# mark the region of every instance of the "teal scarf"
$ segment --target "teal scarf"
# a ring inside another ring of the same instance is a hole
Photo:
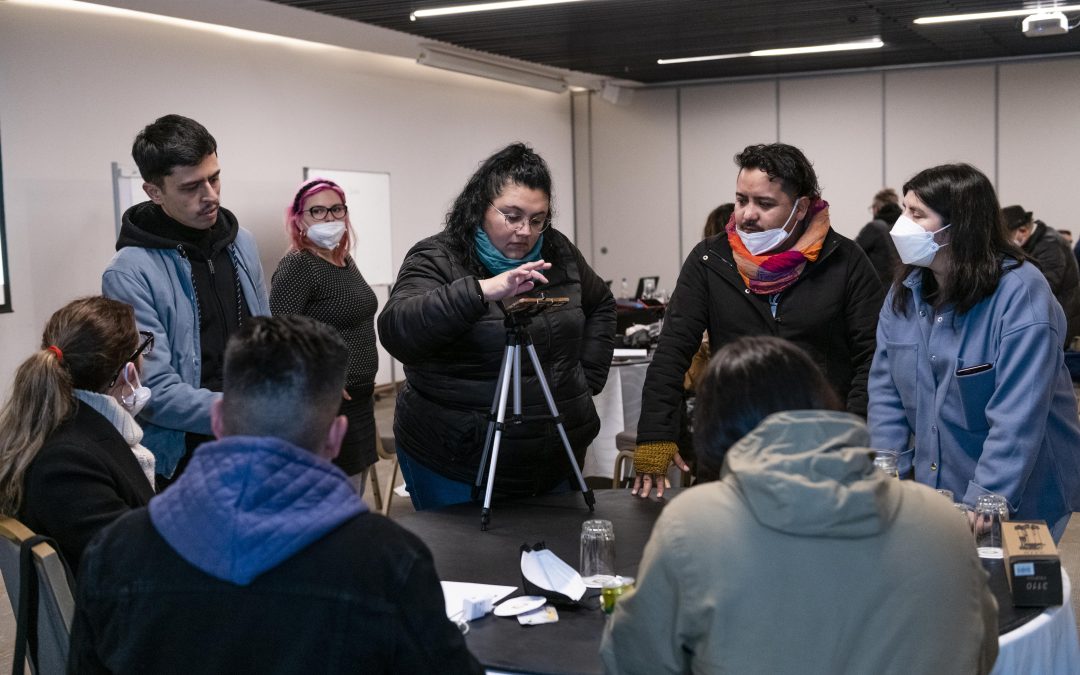
[[[504,256],[493,244],[481,226],[476,229],[475,239],[477,255],[486,269],[494,276],[515,268],[525,263],[537,261],[541,258],[541,250],[543,242],[543,233],[539,238],[533,248],[522,259],[511,259]]]

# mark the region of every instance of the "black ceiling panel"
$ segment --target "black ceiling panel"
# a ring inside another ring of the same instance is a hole
[[[1002,0],[905,1],[855,2],[811,0],[602,0],[424,19],[409,21],[412,10],[469,3],[465,0],[271,0],[279,3],[387,28],[464,47],[541,64],[651,84],[688,80],[771,75],[829,70],[1080,52],[1080,28],[1059,36],[1028,38],[1021,33],[1021,18],[938,25],[915,25],[916,17],[1021,8],[1037,4]],[[656,59],[748,52],[757,49],[806,46],[868,39],[879,35],[886,44],[880,49],[796,56],[737,59],[659,66]],[[1073,25],[1080,23],[1080,11],[1067,15]]]

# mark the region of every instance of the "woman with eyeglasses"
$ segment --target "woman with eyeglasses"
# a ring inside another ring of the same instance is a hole
[[[17,368],[10,398],[0,412],[0,513],[19,519],[35,533],[53,537],[72,572],[77,571],[82,551],[97,532],[131,509],[146,505],[154,494],[154,455],[140,444],[143,432],[133,417],[149,401],[150,390],[140,385],[141,356],[153,349],[153,334],[137,332],[133,308],[119,301],[97,296],[75,300],[56,312],[46,324],[40,348]]]
[[[374,382],[378,366],[374,320],[378,305],[376,297],[349,253],[355,237],[349,217],[344,190],[332,180],[316,178],[302,184],[285,210],[285,228],[292,245],[273,274],[269,302],[272,315],[295,314],[307,316],[336,328],[342,336],[348,348],[347,377],[339,414],[348,417],[348,428],[335,464],[347,474],[357,493],[362,496],[370,467],[377,461],[373,399]]]
[[[528,329],[578,464],[601,426],[591,398],[604,387],[611,360],[615,329],[615,302],[608,288],[566,236],[552,227],[552,179],[545,161],[526,145],[515,142],[483,161],[452,205],[443,231],[416,244],[406,257],[379,321],[379,334],[385,348],[403,364],[407,382],[397,398],[394,429],[398,458],[414,505],[418,510],[469,501],[481,458],[489,416],[507,342],[503,308],[525,294],[570,298],[568,303],[533,318]],[[534,495],[561,489],[577,489],[564,447],[551,418],[530,358],[524,357],[521,366],[522,421],[508,424],[502,435],[494,492],[503,495]]]

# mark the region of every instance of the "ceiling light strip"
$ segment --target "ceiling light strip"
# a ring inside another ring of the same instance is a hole
[[[417,10],[410,14],[410,20],[414,21],[420,18],[426,18],[479,12],[526,8],[548,5],[565,4],[586,1],[584,0],[509,0],[505,1],[481,3]]]
[[[991,20],[1003,18],[1024,17],[1045,12],[1057,12],[1080,11],[1080,5],[1063,5],[1059,6],[1050,6],[1036,7],[1014,10],[1010,10],[983,12],[953,15],[948,15],[916,18],[914,24],[924,25],[971,21]]]
[[[879,38],[875,37],[871,39],[852,42],[823,45],[786,48],[779,48],[756,50],[750,52],[667,59],[658,59],[657,64],[664,65],[719,60],[749,57],[765,57],[799,55],[832,52],[871,49],[883,47],[885,43]]]

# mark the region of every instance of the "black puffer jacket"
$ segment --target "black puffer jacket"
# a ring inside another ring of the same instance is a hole
[[[483,301],[477,279],[490,275],[466,263],[443,233],[419,242],[407,255],[392,292],[378,320],[379,336],[386,349],[403,364],[407,382],[398,396],[394,428],[396,445],[428,468],[452,480],[470,483],[476,478],[490,410],[506,344],[506,331],[500,305]],[[612,356],[615,327],[615,302],[608,288],[564,235],[552,229],[545,232],[541,257],[554,265],[545,273],[550,283],[538,289],[549,297],[569,297],[570,303],[533,319],[529,331],[579,465],[589,444],[599,431],[599,420],[591,398],[604,387]],[[518,495],[544,493],[571,474],[557,430],[548,417],[509,427],[503,434],[495,483],[497,492]],[[547,407],[528,355],[522,354],[523,413],[526,418],[547,415]]]
[[[637,435],[638,442],[675,441],[679,438],[679,418],[683,396],[683,377],[706,329],[714,353],[725,344],[741,336],[770,335],[786,338],[805,349],[821,368],[849,411],[865,417],[867,406],[867,379],[876,344],[876,326],[884,295],[878,277],[861,249],[848,239],[830,229],[817,262],[807,264],[799,280],[779,295],[775,320],[771,314],[769,296],[752,295],[737,271],[731,248],[724,233],[700,242],[685,260],[667,311],[659,344],[646,376]]]
[[[1067,333],[1065,342],[1067,346],[1073,337],[1080,335],[1080,272],[1067,244],[1058,232],[1039,220],[1038,226],[1023,247],[1024,251],[1030,254],[1044,274],[1054,295],[1062,306],[1067,320]]]

